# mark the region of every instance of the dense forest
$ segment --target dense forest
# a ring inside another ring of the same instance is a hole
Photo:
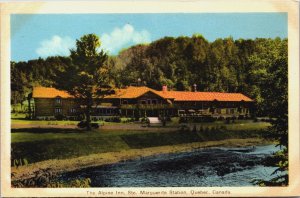
[[[196,84],[198,91],[240,92],[256,100],[256,113],[260,116],[272,116],[268,105],[273,101],[274,97],[283,97],[281,101],[287,101],[287,86],[288,58],[287,39],[282,39],[278,38],[272,39],[261,38],[253,39],[243,39],[235,40],[231,37],[222,39],[218,39],[212,42],[207,41],[203,36],[197,34],[190,37],[165,37],[148,44],[138,45],[122,50],[117,56],[108,56],[105,65],[107,69],[115,87],[122,87],[130,85],[136,85],[139,78],[142,84],[155,89],[161,89],[162,85],[167,85],[169,89],[176,90],[191,90],[193,84]],[[56,56],[43,59],[30,60],[26,62],[11,62],[11,82],[12,104],[19,103],[25,99],[32,87],[37,85],[59,87],[58,73],[62,72],[72,65],[71,56],[67,57]]]

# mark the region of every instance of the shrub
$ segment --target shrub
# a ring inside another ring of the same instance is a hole
[[[140,117],[140,115],[137,111],[135,114],[135,117],[133,118],[135,121],[139,121]]]
[[[225,124],[230,124],[230,118],[226,118],[225,120]]]
[[[52,182],[47,185],[47,187],[54,188],[64,188],[68,187],[77,188],[86,188],[90,187],[91,181],[91,179],[89,178],[82,178],[78,179],[72,180],[68,182],[62,182],[56,181],[58,182]]]
[[[204,130],[204,132],[209,132],[210,130],[209,126],[208,128],[207,126]]]
[[[96,129],[99,128],[99,124],[97,123],[91,123],[91,127]]]
[[[197,132],[197,128],[196,125],[194,125],[192,130],[193,132]]]
[[[180,126],[180,131],[189,131],[189,127],[185,124],[184,124]]]
[[[87,127],[87,122],[86,121],[82,121],[77,124],[77,125],[79,128],[83,128]],[[97,123],[90,123],[91,127],[96,129],[99,128],[99,124]]]
[[[221,120],[219,121],[224,120],[224,118],[225,117],[221,116],[216,120]]]
[[[112,121],[115,122],[120,123],[121,122],[121,118],[117,116],[115,117],[113,117]]]
[[[61,120],[65,119],[65,116],[61,114],[59,114],[55,116],[56,121],[57,120]]]
[[[149,120],[145,117],[143,117],[142,119],[141,117],[141,122],[143,122],[143,123],[148,121]]]
[[[214,132],[218,129],[217,128],[213,126],[214,127],[211,127],[210,131],[213,132]]]
[[[40,187],[57,188],[70,187],[81,188],[85,188],[90,187],[91,182],[91,178],[82,178],[74,180],[68,181],[57,181],[57,176],[56,174],[52,172],[52,170],[48,168],[49,169],[41,169],[35,172],[35,176],[31,178],[24,179],[12,181],[12,186],[21,188],[26,187]],[[14,178],[14,173],[12,173],[12,178]]]
[[[192,120],[197,123],[202,122],[202,118],[198,117],[196,117]]]
[[[187,123],[187,118],[181,117],[179,119],[179,123]]]
[[[28,164],[28,160],[25,158],[19,158],[21,159],[16,159],[12,160],[13,166],[17,168],[20,166],[23,166]]]
[[[227,127],[226,129],[226,126],[222,125],[221,127],[220,125],[220,130],[222,131],[226,131]]]
[[[121,122],[121,118],[118,116],[114,116],[116,117],[109,117],[104,119],[105,122],[116,122],[120,123]]]
[[[200,126],[199,132],[203,132],[204,130],[203,126]]]
[[[166,116],[165,118],[165,122],[166,121],[170,122],[171,121],[171,117],[170,116]]]

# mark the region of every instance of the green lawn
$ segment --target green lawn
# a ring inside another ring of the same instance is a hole
[[[239,121],[235,121],[235,123],[225,124],[225,122],[223,121],[219,121],[211,123],[200,123],[196,125],[203,126],[203,128],[207,127],[210,128],[215,127],[219,127],[223,126],[227,128],[225,129],[232,130],[256,130],[269,127],[272,124],[265,122],[254,122],[251,120],[237,120]],[[188,125],[192,126],[195,124],[190,124]]]
[[[69,120],[55,121],[39,120],[27,120],[23,119],[25,120],[19,119],[12,119],[11,122],[13,124],[17,124],[32,125],[30,124],[37,125],[77,125],[78,123],[78,121],[67,121]]]
[[[270,126],[270,123],[264,122],[254,122],[251,120],[236,120],[235,123],[225,124],[225,121],[218,121],[206,123],[183,123],[179,124],[178,122],[179,118],[172,118],[172,122],[167,122],[167,126],[165,127],[179,127],[179,125],[185,124],[191,126],[195,125],[200,126],[211,128],[214,127],[226,126],[229,130],[253,130],[262,128]],[[73,121],[65,120],[59,121],[33,120],[19,119],[24,117],[26,115],[22,114],[12,114],[12,118],[11,122],[12,124],[33,125],[76,125],[80,122],[78,121]],[[136,123],[130,122],[125,123],[123,122],[127,119],[125,118],[121,118],[122,122],[118,123],[114,122],[96,121],[97,123],[105,125],[123,125],[134,124]]]
[[[251,122],[245,123],[227,124],[215,122],[217,123],[202,123],[203,131],[198,127],[197,131],[179,131],[181,130],[170,132],[151,131],[147,131],[111,130],[107,131],[101,130],[97,130],[89,132],[79,129],[47,128],[35,128],[13,129],[11,135],[12,145],[12,159],[26,158],[30,164],[32,163],[49,159],[63,159],[77,157],[91,154],[130,149],[135,148],[143,148],[156,146],[181,144],[186,143],[219,140],[234,138],[244,138],[261,137],[264,132],[267,128],[268,124],[264,123],[255,123]],[[220,126],[225,126],[226,128],[220,128]],[[40,122],[44,121],[36,121]]]
[[[76,125],[80,122],[79,121],[63,120],[60,121],[56,120],[52,120],[46,121],[48,120],[28,120],[22,117],[16,116],[12,116],[11,123],[12,124],[32,125]],[[123,122],[127,119],[123,118],[120,120],[124,121],[119,123],[115,122],[95,121],[91,121],[101,124],[110,125],[116,125],[123,124]],[[134,122],[128,122],[130,123],[125,123],[127,124],[131,124]]]

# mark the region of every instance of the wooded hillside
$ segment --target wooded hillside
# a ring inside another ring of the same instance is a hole
[[[109,56],[104,65],[109,69],[109,74],[116,87],[122,87],[137,84],[139,78],[142,84],[152,88],[160,90],[163,85],[167,85],[169,89],[178,90],[191,90],[193,84],[196,84],[199,91],[240,92],[256,100],[258,115],[269,115],[268,105],[273,99],[269,96],[276,97],[278,93],[275,91],[280,91],[280,97],[287,97],[287,74],[288,70],[287,53],[287,39],[268,39],[258,38],[253,40],[247,39],[232,40],[232,38],[218,39],[213,42],[208,42],[202,35],[195,35],[191,37],[165,37],[146,45],[137,45],[123,50],[116,56]],[[14,104],[24,100],[32,86],[40,85],[45,86],[52,86],[60,88],[58,82],[56,74],[60,71],[64,71],[71,63],[71,57],[61,57],[57,56],[44,59],[31,60],[26,62],[11,62],[11,77],[12,103]]]

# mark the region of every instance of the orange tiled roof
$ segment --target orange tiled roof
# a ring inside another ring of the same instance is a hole
[[[121,89],[116,91],[116,94],[106,97],[109,98],[136,98],[150,91],[158,95],[163,98],[168,99],[173,99],[176,101],[211,101],[215,100],[220,101],[244,101],[248,102],[253,101],[253,100],[246,96],[240,93],[232,93],[210,92],[196,92],[174,91],[157,91],[147,87],[135,87],[131,86],[125,89]]]
[[[62,91],[54,88],[42,87],[34,87],[33,90],[33,98],[53,98],[57,97],[66,98],[71,98],[74,97],[65,91]]]
[[[128,86],[130,87],[128,87],[124,89],[117,89],[115,90],[115,94],[107,96],[106,98],[125,98],[129,99],[132,98],[136,98],[144,94],[149,91],[151,91],[155,93],[156,91],[150,88],[144,86],[140,87]]]
[[[220,101],[244,101],[249,102],[253,101],[253,100],[246,96],[240,93],[231,93],[211,92],[193,92],[175,91],[159,91],[164,98],[172,98],[176,101],[211,101],[215,100]]]
[[[174,101],[215,101],[213,100],[222,101],[244,101],[249,102],[254,101],[246,96],[240,93],[232,93],[210,92],[197,92],[175,91],[157,91],[150,88],[144,86],[140,87],[130,86],[124,89],[115,89],[115,94],[109,95],[104,98],[124,98],[128,99],[132,98],[136,98],[150,91],[151,92],[156,94],[163,98],[168,99],[174,99]],[[54,98],[58,96],[64,98],[73,97],[65,91],[61,91],[54,88],[36,87],[33,91],[33,98]]]

